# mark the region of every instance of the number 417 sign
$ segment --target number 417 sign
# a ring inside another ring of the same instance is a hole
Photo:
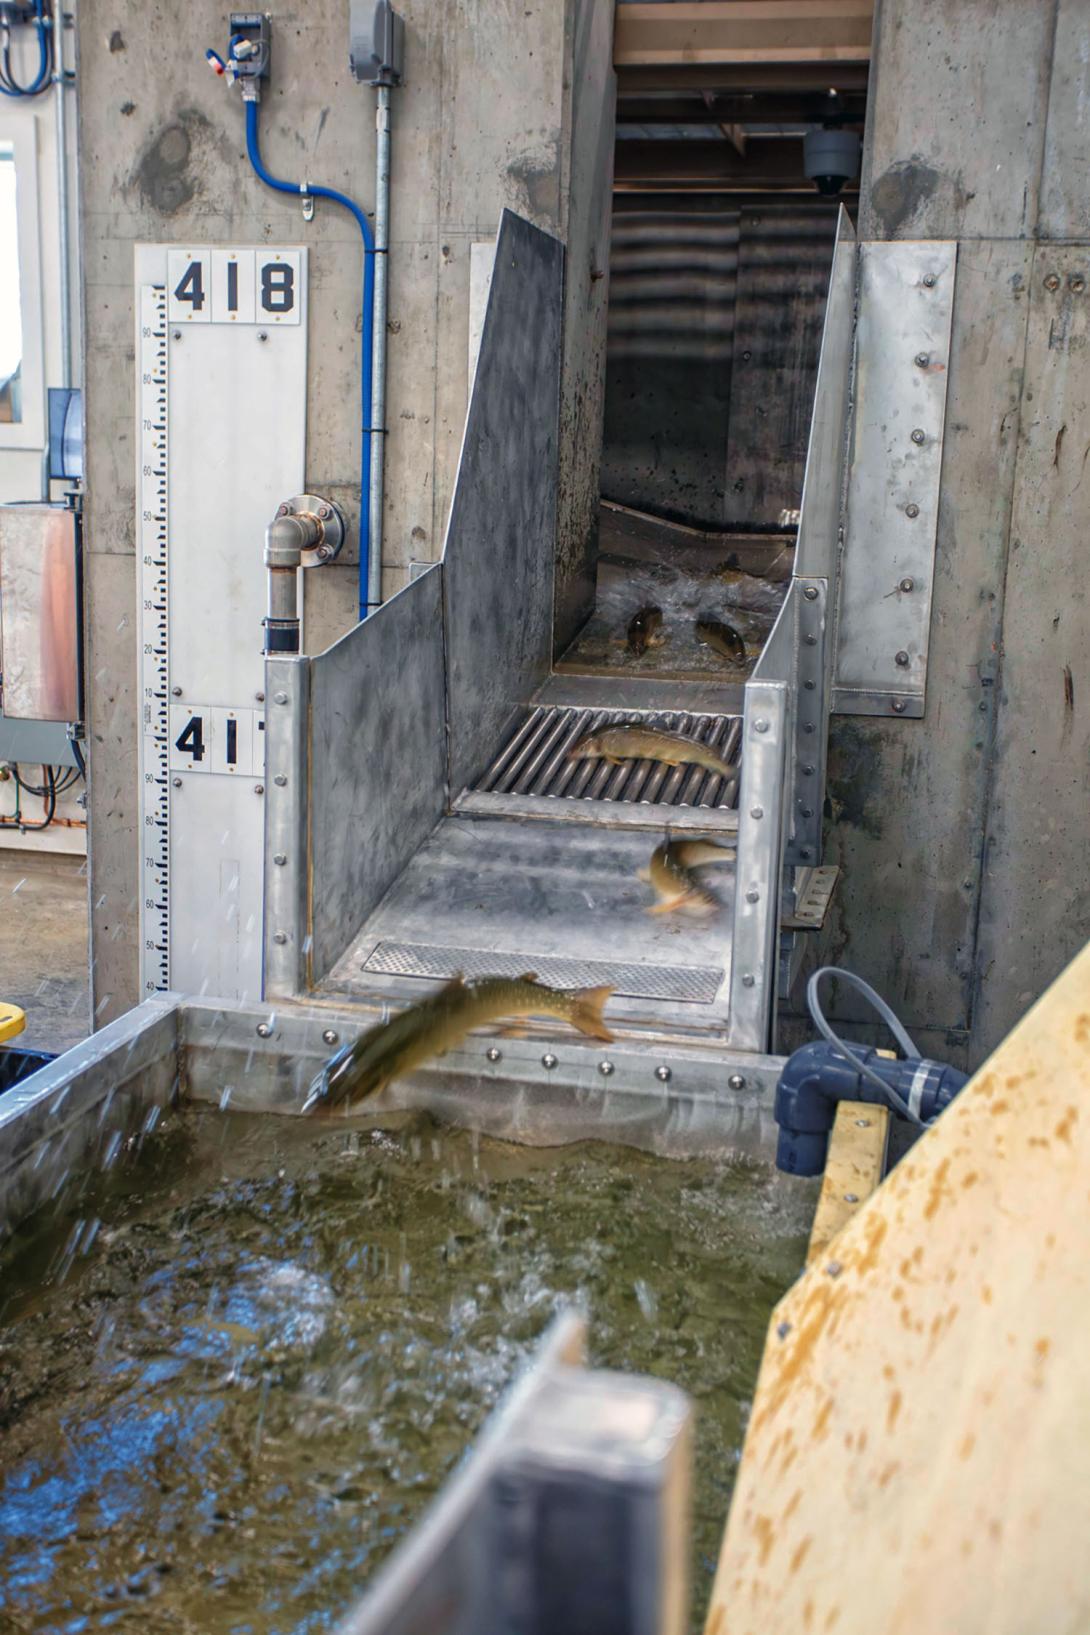
[[[197,323],[272,325],[299,324],[301,316],[300,281],[301,255],[296,251],[181,249],[168,252],[168,319],[171,324]]]

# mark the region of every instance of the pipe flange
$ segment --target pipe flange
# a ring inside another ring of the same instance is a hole
[[[333,501],[314,494],[305,493],[293,497],[278,509],[281,516],[293,516],[306,521],[314,538],[314,543],[301,550],[299,565],[304,568],[326,565],[336,559],[342,549],[346,535],[345,519],[341,509]]]

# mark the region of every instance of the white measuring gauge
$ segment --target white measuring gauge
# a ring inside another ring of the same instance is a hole
[[[263,532],[283,498],[305,490],[306,252],[303,248],[140,245],[136,250],[138,391],[137,537],[140,676],[141,987],[144,995],[169,988],[230,998],[256,998],[261,990],[264,792]]]

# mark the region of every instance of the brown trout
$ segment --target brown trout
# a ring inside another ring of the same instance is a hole
[[[746,648],[743,639],[737,630],[723,621],[706,619],[701,619],[696,622],[695,628],[698,639],[735,663],[745,662]]]
[[[714,914],[721,905],[717,899],[697,882],[691,871],[696,867],[735,861],[736,850],[702,840],[673,840],[668,837],[653,854],[648,869],[640,871],[640,877],[651,884],[659,900],[647,911],[653,914],[677,911],[703,917]]]
[[[627,759],[647,759],[675,766],[684,763],[691,763],[724,776],[731,775],[731,767],[714,748],[684,735],[644,726],[636,721],[602,728],[580,739],[568,752],[567,759],[571,761],[598,757],[616,765]]]
[[[656,606],[646,606],[637,611],[629,622],[626,639],[629,650],[636,656],[642,656],[649,647],[661,645],[664,638],[661,632],[663,621],[662,611]]]
[[[303,1109],[361,1100],[459,1042],[472,1030],[498,1019],[527,1015],[560,1017],[591,1038],[611,1043],[613,1037],[603,1020],[602,1010],[613,989],[607,986],[575,990],[554,989],[537,982],[534,972],[515,978],[486,978],[466,983],[459,974],[433,994],[364,1032],[358,1040],[336,1052],[313,1080]]]

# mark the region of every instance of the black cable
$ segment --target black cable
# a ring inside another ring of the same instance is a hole
[[[86,781],[87,771],[85,759],[81,748],[79,742],[76,738],[71,738],[71,745],[72,749],[80,776]]]
[[[54,820],[56,808],[56,786],[51,768],[43,766],[43,772],[46,777],[47,793],[42,797],[45,801],[46,811],[44,819],[39,822],[29,822],[21,818],[14,824],[10,820],[0,823],[2,827],[17,827],[24,832],[43,830],[49,827]],[[27,789],[20,776],[17,766],[13,766],[13,773],[18,791]],[[33,789],[26,792],[34,793]]]
[[[52,83],[54,60],[54,20],[47,15],[42,0],[35,0],[35,26],[38,38],[39,64],[37,75],[31,85],[23,86],[16,80],[11,61],[11,45],[10,28],[5,28],[3,48],[0,52],[0,93],[12,98],[29,98],[43,93]]]

